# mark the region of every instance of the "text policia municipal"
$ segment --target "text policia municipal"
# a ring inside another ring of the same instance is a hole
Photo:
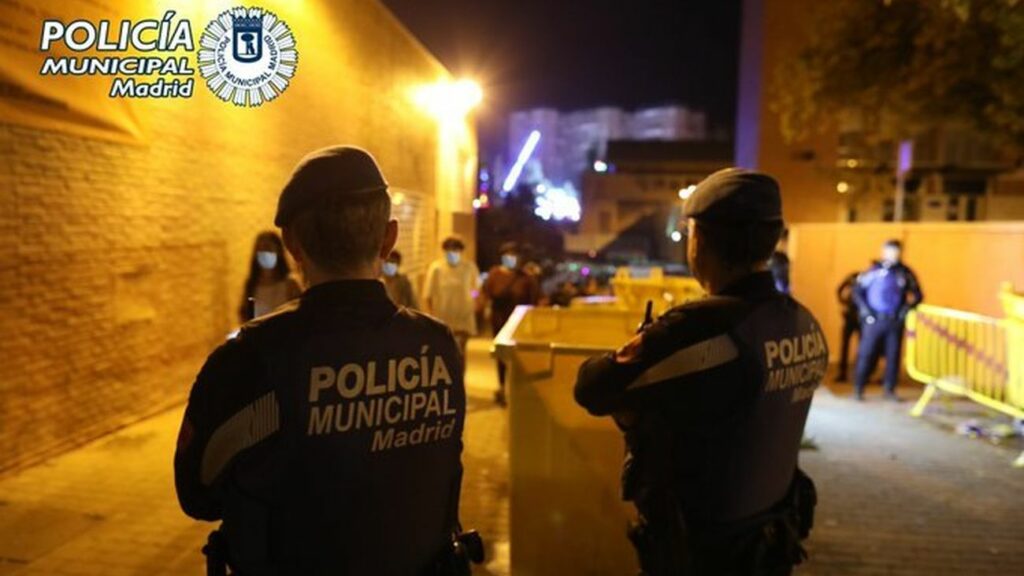
[[[41,33],[40,50],[47,53],[55,43],[61,43],[72,52],[126,52],[130,50],[143,53],[152,52],[176,53],[179,49],[191,53],[195,48],[190,21],[186,19],[174,20],[175,11],[167,11],[161,19],[150,19],[133,22],[126,20],[116,25],[105,19],[94,23],[83,19],[65,23],[58,20],[44,20]],[[68,75],[77,76],[90,75],[129,76],[113,80],[110,97],[192,97],[195,71],[191,68],[188,57],[174,55],[170,56],[46,56],[40,71],[41,75]],[[161,77],[152,82],[139,82],[130,76],[155,76]],[[168,79],[163,76],[183,77]]]
[[[314,436],[373,429],[371,452],[433,442],[451,437],[454,431],[457,411],[454,406],[453,383],[448,367],[440,354],[430,354],[425,346],[419,355],[344,364],[338,369],[331,366],[316,366],[310,369],[308,401],[309,411],[307,435]]]

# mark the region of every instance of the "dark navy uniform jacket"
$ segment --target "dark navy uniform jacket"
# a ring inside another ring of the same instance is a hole
[[[655,417],[668,425],[668,448],[660,458],[671,462],[645,462],[643,466],[666,466],[672,491],[687,517],[713,522],[739,520],[767,510],[785,497],[796,468],[798,451],[813,392],[823,378],[828,364],[828,349],[818,323],[806,309],[790,297],[776,291],[771,273],[759,272],[742,279],[718,295],[673,308],[616,353],[590,359],[580,369],[575,391],[577,401],[594,415],[616,414],[619,422]],[[652,443],[665,444],[665,439],[647,438]],[[638,501],[627,489],[627,498]]]
[[[175,458],[176,488],[184,512],[203,521],[222,519],[232,565],[243,574],[281,574],[412,575],[421,573],[435,560],[456,527],[465,403],[461,355],[447,326],[416,311],[396,307],[376,279],[319,284],[272,314],[253,321],[211,355],[197,377],[187,406]]]
[[[875,262],[870,269],[861,274],[853,288],[852,297],[862,317],[879,315],[897,318],[902,321],[909,310],[917,306],[923,299],[923,294],[915,273],[907,266],[899,262],[888,266]]]

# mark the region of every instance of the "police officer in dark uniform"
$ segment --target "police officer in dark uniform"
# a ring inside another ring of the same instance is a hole
[[[814,499],[812,482],[797,469],[797,456],[812,395],[827,370],[828,350],[818,322],[800,303],[778,292],[767,264],[782,230],[781,201],[777,181],[764,174],[735,168],[716,172],[699,184],[684,206],[689,232],[687,256],[691,270],[710,297],[671,309],[615,353],[589,359],[579,370],[575,391],[576,401],[596,416],[611,415],[626,434],[627,456],[623,473],[623,497],[635,503],[641,519],[630,532],[644,575],[785,575],[805,557],[799,541],[809,532]]]
[[[837,373],[835,382],[845,382],[847,378],[849,350],[849,344],[854,334],[860,334],[860,321],[857,306],[853,298],[853,291],[859,277],[859,272],[853,272],[845,277],[837,289],[837,298],[842,309],[843,323],[841,334],[841,347]]]
[[[237,335],[212,353],[195,381],[182,424],[175,461],[176,490],[183,510],[196,519],[223,522],[205,551],[212,557],[223,556],[233,573],[247,575],[436,575],[457,530],[465,397],[462,362],[450,329],[432,318],[392,303],[379,279],[381,265],[396,243],[397,221],[391,218],[387,185],[372,156],[356,147],[329,147],[303,158],[280,195],[275,224],[282,228],[286,246],[301,266],[310,287],[298,298],[269,315],[246,323]]]
[[[863,401],[863,391],[868,379],[877,366],[880,355],[884,349],[886,365],[883,381],[886,399],[900,401],[895,391],[899,376],[902,341],[906,314],[923,300],[923,294],[914,272],[901,261],[902,245],[898,240],[892,239],[883,244],[881,259],[859,277],[853,289],[853,299],[858,309],[861,322],[861,333],[855,370],[855,398]]]

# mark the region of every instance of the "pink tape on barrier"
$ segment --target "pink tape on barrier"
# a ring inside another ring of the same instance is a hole
[[[964,350],[970,355],[974,357],[984,365],[990,369],[997,372],[1005,378],[1009,374],[1006,365],[965,340],[954,334],[927,316],[919,314],[918,319],[919,323],[928,327],[934,331],[937,335]],[[908,331],[908,337],[916,337],[916,331]]]

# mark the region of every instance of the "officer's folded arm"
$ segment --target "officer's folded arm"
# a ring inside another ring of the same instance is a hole
[[[204,457],[211,437],[218,427],[250,402],[246,393],[255,378],[253,367],[246,359],[245,346],[239,337],[225,343],[212,353],[198,375],[192,388],[179,434],[174,461],[176,490],[182,510],[193,518],[210,521],[222,518],[223,476],[228,467],[225,462],[211,478],[203,478]]]
[[[641,390],[630,389],[630,385],[652,364],[660,360],[671,351],[669,344],[681,335],[670,326],[677,323],[685,316],[681,309],[675,309],[660,318],[626,343],[615,352],[591,358],[584,362],[578,373],[574,394],[577,403],[594,416],[603,416],[638,408],[657,400],[667,392],[659,387],[646,387]]]
[[[625,409],[630,401],[626,387],[644,368],[636,363],[625,364],[617,360],[617,352],[587,359],[580,368],[574,390],[575,401],[591,414],[597,416],[604,416]]]
[[[678,407],[692,402],[701,395],[700,382],[703,369],[690,369],[693,362],[676,360],[673,354],[703,342],[713,341],[726,333],[726,326],[733,313],[731,306],[705,300],[678,306],[668,311],[615,352],[591,358],[584,362],[579,370],[574,391],[576,402],[594,416],[613,415],[660,406],[669,401]],[[688,386],[682,384],[687,382],[695,384]]]

